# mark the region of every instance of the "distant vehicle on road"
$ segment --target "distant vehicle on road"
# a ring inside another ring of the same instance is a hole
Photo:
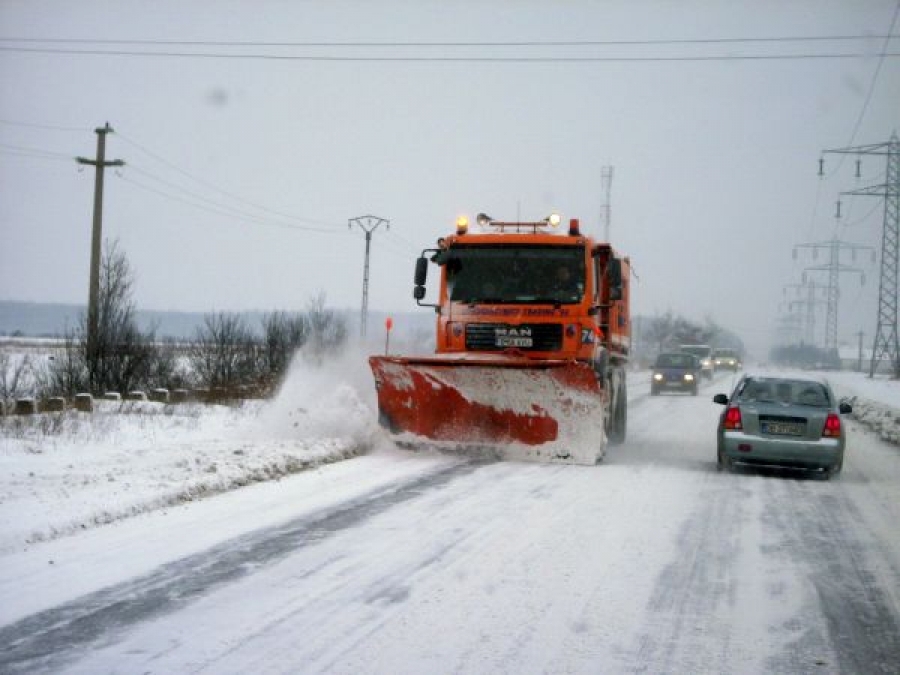
[[[740,356],[736,350],[727,348],[718,348],[713,350],[713,363],[715,371],[722,370],[729,370],[736,372],[742,368],[742,364]]]
[[[688,391],[693,395],[697,395],[701,373],[700,361],[693,355],[680,352],[667,352],[659,354],[653,367],[651,377],[651,395],[657,395],[664,390]]]
[[[819,471],[827,478],[839,474],[843,465],[846,440],[846,433],[840,415],[852,412],[850,404],[837,401],[827,381],[820,378],[743,375],[729,398],[723,392],[714,396],[713,401],[726,407],[720,415],[717,432],[717,464],[719,470],[731,470],[735,464],[778,466]]]
[[[714,367],[712,349],[709,345],[701,344],[683,344],[679,346],[679,351],[694,355],[698,358],[701,366],[702,375],[708,379],[712,379],[714,372]]]

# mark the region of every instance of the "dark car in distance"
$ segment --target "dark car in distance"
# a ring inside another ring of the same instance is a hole
[[[662,391],[686,391],[697,396],[701,372],[701,364],[699,359],[691,354],[679,352],[665,352],[658,355],[651,372],[651,395],[657,395]]]
[[[741,361],[740,355],[736,350],[727,348],[719,348],[713,350],[713,361],[715,370],[729,370],[735,373],[743,367]]]
[[[731,395],[717,394],[712,401],[725,406],[720,416],[717,431],[717,462],[719,470],[729,471],[736,464],[783,467],[819,471],[827,478],[839,474],[843,465],[847,431],[840,417],[853,411],[848,403],[838,402],[826,379],[802,375],[792,376],[743,375]]]

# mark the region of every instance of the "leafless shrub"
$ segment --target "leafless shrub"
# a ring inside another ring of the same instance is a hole
[[[198,383],[204,387],[219,387],[230,388],[257,379],[257,340],[244,319],[238,314],[221,312],[205,316],[203,326],[198,329],[195,339],[189,350],[189,359]]]
[[[143,333],[138,329],[135,306],[132,300],[133,276],[127,258],[115,242],[106,242],[101,260],[96,336],[89,335],[89,317],[83,315],[75,332],[67,336],[64,352],[55,361],[51,370],[48,386],[53,394],[71,395],[79,391],[88,391],[97,394],[107,391],[127,391],[150,381],[158,360],[153,332]]]
[[[325,355],[337,353],[346,344],[347,334],[347,326],[346,321],[332,310],[326,308],[325,301],[325,294],[321,291],[307,302],[307,319],[309,326],[308,353],[314,358],[321,360]]]
[[[0,401],[17,399],[23,397],[36,397],[40,395],[46,375],[46,367],[43,361],[37,360],[30,355],[26,355],[21,358],[15,359],[8,353],[0,351]]]
[[[262,372],[274,383],[281,379],[287,368],[294,353],[306,344],[310,333],[310,324],[308,319],[302,315],[279,312],[273,312],[264,316],[262,320],[263,334],[263,343],[260,355]]]

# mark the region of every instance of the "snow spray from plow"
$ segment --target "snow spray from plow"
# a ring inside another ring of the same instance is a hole
[[[383,426],[408,444],[434,446],[444,449],[487,449],[505,459],[531,459],[594,465],[602,457],[605,445],[603,396],[592,368],[587,364],[570,360],[541,360],[493,355],[482,358],[469,354],[464,356],[448,355],[422,358],[374,356],[369,359],[375,377],[380,419]]]

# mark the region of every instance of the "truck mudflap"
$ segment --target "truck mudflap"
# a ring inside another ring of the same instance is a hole
[[[572,360],[533,360],[528,358],[496,355],[475,356],[468,354],[458,357],[451,355],[423,357],[372,356],[369,360],[375,379],[381,425],[407,444],[415,444],[415,438],[427,439],[429,445],[444,443],[457,446],[488,447],[499,451],[503,457],[545,459],[591,464],[602,458],[606,443],[604,428],[604,394],[590,365]]]

